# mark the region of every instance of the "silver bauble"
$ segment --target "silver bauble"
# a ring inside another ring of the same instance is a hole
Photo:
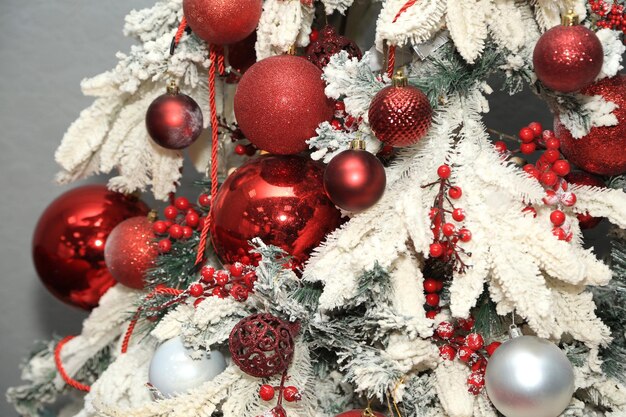
[[[223,354],[216,350],[204,353],[200,359],[193,359],[191,355],[193,351],[185,347],[181,338],[177,337],[164,342],[157,348],[151,360],[149,370],[149,381],[163,396],[168,398],[185,392],[200,385],[205,382],[211,380],[225,370],[226,364]]]
[[[518,328],[512,328],[511,333],[512,338],[499,346],[489,360],[486,370],[485,381],[487,391],[489,398],[498,411],[508,417],[557,417],[569,404],[575,389],[573,368],[565,354],[554,344],[544,339],[533,336],[522,336]]]

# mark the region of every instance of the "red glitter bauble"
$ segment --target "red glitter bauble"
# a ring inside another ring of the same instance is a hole
[[[603,52],[602,45],[595,33],[582,25],[568,26],[559,25],[545,32],[538,41],[534,49],[533,58],[534,70],[539,80],[548,88],[565,93],[579,90],[592,83],[600,72],[603,62]]]
[[[202,131],[203,127],[203,116],[199,105],[190,97],[184,94],[180,94],[175,87],[169,87],[167,93],[160,96],[151,103],[146,114],[146,126],[149,134],[156,143],[161,146],[168,149],[180,149],[188,147],[198,138]]]
[[[346,411],[336,415],[336,417],[385,417],[384,414],[368,409],[353,409],[355,410]]]
[[[110,272],[119,283],[131,288],[143,289],[145,285],[144,279],[147,270],[154,266],[154,262],[158,254],[156,239],[152,227],[153,223],[146,216],[138,216],[123,221],[112,230],[105,246],[105,262]]]
[[[234,43],[242,40],[256,30],[262,11],[262,0],[183,0],[183,11],[189,25],[196,35],[210,44],[225,45]]]
[[[356,58],[360,60],[362,56],[361,51],[355,42],[346,37],[337,34],[335,30],[332,26],[327,26],[319,32],[319,38],[308,46],[306,52],[307,59],[322,70],[329,62],[331,57],[341,51],[346,51],[349,58]]]
[[[283,372],[288,369],[294,354],[294,339],[300,327],[296,324],[288,323],[268,313],[250,315],[242,320],[232,329],[229,338],[229,349],[233,360],[244,373],[255,377],[266,378]]]
[[[617,118],[618,124],[614,126],[593,127],[587,135],[579,139],[575,139],[567,129],[560,121],[558,117],[555,118],[554,129],[556,137],[560,140],[561,151],[569,161],[584,170],[598,175],[619,175],[626,172],[626,118],[626,76],[621,75],[608,79],[604,79],[583,90],[583,94],[590,96],[597,95],[602,96],[604,100],[616,103],[618,107],[612,112]]]
[[[324,174],[324,188],[330,199],[341,208],[348,211],[358,211],[366,209],[374,205],[383,195],[386,183],[386,176],[384,167],[377,157],[365,150],[349,149],[338,154],[329,163]]]
[[[603,180],[589,173],[581,171],[573,171],[565,177],[566,181],[570,184],[591,186],[595,187],[606,188],[606,185]],[[601,222],[602,218],[592,216],[587,213],[583,214],[578,214],[577,216],[579,223],[580,229],[590,229],[596,226]]]
[[[315,131],[320,123],[331,120],[334,114],[334,104],[325,96],[321,70],[303,58],[289,55],[282,55],[267,58],[255,63],[243,76],[238,86],[234,99],[234,111],[239,126],[246,137],[258,148],[271,153],[285,155],[298,153],[307,149],[306,141],[316,135]]]
[[[377,138],[386,144],[396,147],[408,146],[416,143],[426,135],[431,125],[433,110],[425,94],[417,88],[401,84],[407,82],[394,80],[395,85],[386,87],[377,93],[371,102],[368,114],[371,128]]]
[[[219,190],[212,208],[211,238],[217,254],[225,265],[237,262],[249,263],[252,256],[248,242],[251,238],[258,237],[266,244],[280,247],[293,257],[292,262],[294,268],[300,267],[308,258],[311,251],[319,245],[326,235],[341,224],[341,215],[326,195],[323,188],[323,165],[308,158],[297,156],[282,156],[264,155],[251,160],[241,166],[227,178]]]
[[[40,217],[34,232],[32,247],[33,259],[37,273],[48,290],[59,299],[69,304],[88,310],[97,306],[100,298],[115,282],[104,263],[104,250],[106,241],[111,231],[117,224],[130,217],[147,214],[149,208],[140,200],[107,190],[103,185],[86,185],[71,190],[61,195],[48,206]]]

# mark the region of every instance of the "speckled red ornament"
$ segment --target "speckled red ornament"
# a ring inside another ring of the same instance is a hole
[[[606,185],[603,180],[589,173],[581,171],[573,171],[564,178],[569,184],[593,186],[595,187],[606,188]],[[601,222],[602,218],[594,217],[586,213],[584,214],[578,214],[577,216],[579,223],[580,229],[590,229],[596,226]]]
[[[225,45],[234,43],[242,40],[252,33],[257,27],[262,11],[262,0],[183,0],[183,11],[189,25],[196,35],[210,44]]]
[[[416,143],[427,134],[432,122],[433,110],[425,94],[417,88],[408,85],[405,77],[397,74],[394,78],[394,85],[386,87],[377,93],[371,102],[368,114],[371,128],[377,138],[386,144],[396,147],[409,146]]]
[[[603,52],[602,45],[595,33],[582,25],[566,26],[559,25],[552,28],[543,34],[538,41],[534,49],[533,58],[534,69],[538,79],[548,88],[565,93],[577,91],[591,84],[600,72],[603,62]]]
[[[298,324],[286,322],[268,313],[250,315],[242,320],[232,329],[229,338],[229,349],[233,360],[243,372],[255,377],[266,378],[284,372],[290,365],[294,352],[294,338],[300,329]]]
[[[115,282],[105,265],[104,256],[105,243],[112,229],[121,222],[129,217],[147,214],[148,208],[141,200],[110,191],[104,185],[86,185],[67,191],[51,203],[42,214],[35,229],[32,244],[32,251],[35,268],[41,280],[49,291],[63,302],[88,310],[97,306],[100,298]]]
[[[571,163],[588,172],[601,175],[619,175],[626,172],[626,112],[626,76],[619,75],[609,79],[604,79],[583,90],[583,94],[590,96],[597,95],[602,96],[604,100],[615,103],[619,106],[612,112],[617,118],[618,124],[614,126],[593,127],[587,135],[576,140],[556,116],[554,132],[561,144],[561,151]]]
[[[152,223],[146,216],[139,216],[125,220],[115,227],[108,238],[105,248],[105,262],[110,272],[119,284],[132,288],[143,289],[145,285],[144,279],[147,270],[153,266],[158,253],[156,238],[152,228]]]
[[[258,148],[271,153],[284,155],[302,152],[308,147],[305,141],[315,136],[315,130],[320,123],[331,120],[334,114],[334,105],[326,96],[324,92],[325,85],[321,77],[323,72],[303,58],[289,55],[282,55],[267,58],[255,63],[243,76],[238,86],[234,99],[234,111],[239,126],[246,137]]]
[[[322,70],[329,62],[331,57],[341,51],[346,51],[349,58],[356,58],[359,60],[363,57],[360,49],[355,42],[344,36],[339,35],[332,26],[327,26],[319,32],[319,37],[308,46],[306,52],[307,59]]]
[[[355,410],[346,411],[336,415],[336,417],[385,417],[385,415],[379,412],[374,411],[370,409],[353,409]]]

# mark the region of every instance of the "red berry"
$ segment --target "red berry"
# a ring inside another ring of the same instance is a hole
[[[347,116],[344,120],[344,124],[346,128],[350,128],[356,123],[356,119],[352,116]],[[393,151],[393,147],[387,148],[386,152]]]
[[[542,172],[540,180],[544,185],[549,186],[554,186],[557,182],[558,178],[556,174],[551,171],[547,171],[543,173]]]
[[[201,296],[204,292],[204,288],[201,284],[197,283],[193,283],[189,288],[189,293],[191,296],[196,298]]]
[[[468,319],[460,319],[459,318],[458,323],[461,328],[466,331],[471,331],[471,330],[474,326],[475,322],[474,318],[470,316]]]
[[[456,354],[456,350],[453,346],[449,345],[442,345],[439,349],[439,354],[442,359],[451,361],[455,359]]]
[[[543,153],[542,158],[546,160],[548,162],[552,164],[558,160],[560,156],[560,152],[558,150],[554,149],[548,149]]]
[[[158,249],[160,253],[167,253],[171,251],[172,245],[171,241],[167,238],[163,239],[158,242]]]
[[[434,207],[430,209],[429,213],[429,217],[431,220],[439,213],[439,209]]]
[[[342,130],[343,126],[341,122],[337,119],[333,119],[331,122],[331,126],[336,130]]]
[[[463,228],[459,230],[459,237],[462,242],[469,242],[471,239],[472,238],[472,234],[470,230],[465,228]]]
[[[198,214],[194,211],[195,212],[189,212],[185,217],[185,221],[186,225],[194,228],[198,226],[200,218]]]
[[[239,144],[235,146],[234,151],[237,155],[241,155],[241,156],[246,154],[246,149],[244,145]]]
[[[558,138],[554,137],[550,137],[545,140],[545,145],[548,150],[558,150],[560,146],[560,141]]]
[[[233,263],[235,264],[230,265],[229,270],[232,276],[235,277],[239,277],[242,275],[244,268],[243,264],[242,264],[238,262]]]
[[[535,136],[538,137],[542,134],[543,130],[542,126],[540,123],[536,122],[531,122],[528,126],[528,128],[532,130]]]
[[[309,38],[310,42],[314,42],[318,40],[319,36],[319,32],[317,29],[313,28],[310,33]]]
[[[568,174],[569,174],[571,168],[569,162],[564,160],[558,160],[553,164],[552,169],[556,174],[562,177]]]
[[[187,210],[190,206],[189,200],[187,198],[183,197],[177,197],[175,200],[174,204],[177,209],[182,210]]]
[[[491,343],[485,347],[485,349],[489,356],[492,356],[495,351],[501,344],[501,342],[493,342]]]
[[[536,149],[536,144],[533,142],[529,142],[531,143],[523,143],[520,145],[520,149],[521,153],[528,155],[528,154],[532,154]]]
[[[214,281],[214,277],[215,269],[211,266],[206,265],[201,268],[200,273],[202,281],[210,284]]]
[[[451,322],[444,321],[440,323],[439,323],[435,331],[438,337],[442,338],[443,339],[449,339],[454,333],[454,327]]]
[[[255,271],[248,271],[243,277],[244,284],[250,289],[252,289],[255,281],[257,279]]]
[[[570,207],[576,204],[577,198],[575,194],[576,193],[568,192],[563,194],[560,198],[561,201],[565,206]]]
[[[438,176],[442,179],[446,179],[450,177],[451,173],[451,170],[449,166],[444,164],[438,167],[437,172]]]
[[[257,148],[253,144],[250,144],[246,145],[246,155],[248,156],[252,156],[256,154]]]
[[[203,302],[205,299],[204,297],[200,297],[196,299],[193,304],[195,309],[196,308],[197,308],[199,304]]]
[[[469,362],[474,352],[472,349],[467,346],[461,346],[458,350],[458,358],[464,362]]]
[[[437,307],[439,304],[440,299],[439,295],[435,293],[431,293],[426,295],[426,304],[432,307]]]
[[[460,208],[457,208],[453,210],[452,215],[453,219],[458,222],[460,222],[464,220],[466,215],[464,210]]]
[[[554,227],[552,230],[553,235],[559,239],[557,240],[565,240],[566,238],[566,232],[560,227]]]
[[[426,278],[423,283],[423,287],[426,292],[429,293],[434,293],[438,292],[439,285],[438,281],[432,278]]]
[[[484,340],[482,336],[480,334],[476,333],[471,333],[466,336],[466,338],[465,342],[468,347],[473,350],[478,350],[482,348],[484,344]]]
[[[451,186],[448,192],[449,196],[453,199],[459,199],[462,195],[462,190],[460,187],[454,186],[452,188]]]
[[[229,281],[229,277],[228,273],[224,270],[220,270],[216,272],[215,278],[217,285],[221,286],[225,286],[228,282]]]
[[[440,257],[443,253],[443,246],[439,243],[432,243],[429,248],[429,252],[432,257]]]
[[[341,112],[345,111],[345,103],[342,101],[335,101],[335,110],[339,112]]]
[[[169,228],[168,232],[171,238],[175,239],[179,239],[183,237],[183,229],[182,225],[174,224]]]
[[[181,236],[185,239],[190,239],[193,235],[193,230],[191,227],[187,226],[182,226],[183,236]]]
[[[453,235],[456,229],[454,224],[450,223],[445,223],[442,228],[442,231],[445,236],[449,236],[448,237]]]
[[[259,391],[259,395],[261,399],[265,401],[269,401],[273,399],[275,394],[275,390],[272,386],[267,384],[263,384],[260,388]]]
[[[301,396],[298,390],[295,386],[286,386],[283,391],[283,395],[286,401],[291,402],[297,401],[301,400]]]
[[[221,287],[215,287],[214,289],[213,287],[212,294],[214,296],[216,296],[220,298],[224,298],[225,296],[224,292],[223,292]]]
[[[167,231],[168,227],[167,223],[161,220],[157,220],[159,221],[155,221],[152,225],[153,232],[158,235],[164,235]]]
[[[483,372],[478,371],[474,371],[467,377],[467,383],[470,387],[469,386],[469,390],[473,395],[478,395],[485,384],[485,380]]]
[[[434,320],[436,316],[439,313],[435,310],[430,310],[426,312],[426,317],[430,319]]]
[[[550,221],[556,226],[561,226],[565,221],[566,217],[564,213],[560,210],[554,210],[550,215]]]
[[[204,193],[199,196],[198,201],[199,205],[203,207],[209,207],[210,205],[210,197],[208,194]]]
[[[178,209],[174,206],[172,205],[168,205],[164,210],[164,217],[171,220],[177,219],[176,218],[178,214]]]
[[[243,286],[239,284],[234,284],[228,293],[237,301],[241,302],[247,300],[248,296],[248,290]]]
[[[533,142],[535,138],[535,134],[533,130],[529,127],[525,127],[519,130],[519,136],[522,141],[522,142],[527,143]]]
[[[472,371],[477,371],[484,372],[486,369],[487,362],[484,358],[480,357],[471,367]]]
[[[494,144],[495,149],[500,153],[503,153],[507,151],[507,146],[505,142],[503,141],[496,141]]]
[[[528,213],[532,214],[533,218],[536,218],[537,216],[537,212],[535,208],[531,206],[527,206],[521,211],[524,213]]]

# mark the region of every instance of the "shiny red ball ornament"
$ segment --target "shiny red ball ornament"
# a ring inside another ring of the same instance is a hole
[[[376,137],[385,144],[397,147],[409,146],[416,143],[427,134],[432,122],[433,110],[425,94],[417,88],[408,85],[407,77],[399,73],[394,76],[393,85],[384,88],[376,94],[370,105],[368,113],[370,126]]]
[[[351,145],[351,149],[345,150],[334,157],[327,166],[324,175],[324,188],[331,201],[341,208],[348,211],[361,211],[374,205],[383,195],[386,184],[386,175],[384,167],[377,157],[365,150],[364,142],[356,139]]]
[[[606,188],[606,185],[603,180],[589,173],[581,171],[573,171],[564,178],[569,184],[593,186],[595,187]],[[577,215],[579,225],[581,229],[590,229],[598,225],[602,219],[601,217],[594,217],[586,213]]]
[[[199,105],[190,97],[184,94],[180,93],[175,84],[170,84],[167,89],[167,93],[156,98],[150,105],[146,114],[146,128],[151,138],[159,145],[165,148],[174,150],[189,147],[200,135],[203,128],[203,116]]]
[[[153,266],[158,254],[156,239],[152,226],[152,222],[147,216],[138,216],[126,220],[117,225],[112,231],[107,240],[104,252],[106,265],[116,281],[125,286],[136,289],[143,289],[145,285],[144,279],[147,270]]]
[[[263,155],[249,161],[241,166],[227,178],[219,190],[212,208],[211,238],[216,252],[224,264],[232,264],[236,262],[248,263],[255,257],[250,252],[249,240],[257,236],[266,244],[280,247],[293,257],[292,264],[294,268],[302,266],[313,249],[319,245],[326,235],[341,224],[341,213],[327,197],[323,187],[323,165],[306,157],[290,156]]]
[[[603,63],[603,49],[600,41],[594,32],[584,26],[568,24],[556,26],[547,31],[541,36],[536,45],[533,54],[534,69],[538,79],[547,87],[553,90],[566,93],[577,91],[591,84],[599,74]]]
[[[110,191],[104,185],[85,185],[66,192],[53,201],[45,210],[39,219],[33,236],[32,251],[35,268],[41,280],[49,291],[63,302],[88,310],[97,306],[100,298],[115,282],[105,265],[104,256],[105,244],[113,228],[127,218],[147,214],[148,208],[141,200]]]
[[[285,155],[299,153],[308,148],[306,141],[316,135],[315,131],[320,123],[331,120],[334,114],[334,106],[332,101],[326,97],[324,90],[325,86],[321,70],[303,58],[289,55],[281,55],[267,58],[255,63],[243,76],[238,86],[234,99],[234,112],[240,128],[244,134],[256,147],[269,153]]]
[[[189,25],[196,35],[210,44],[225,45],[234,43],[242,40],[254,32],[259,22],[262,10],[262,0],[183,0],[183,11]]]
[[[229,348],[233,361],[243,372],[254,377],[265,378],[284,372],[290,365],[294,352],[294,338],[299,330],[299,325],[292,323],[286,322],[268,313],[250,315],[238,322],[232,330],[229,337]]]
[[[306,54],[307,59],[322,70],[329,62],[331,57],[341,51],[346,51],[349,58],[356,58],[359,60],[363,57],[360,49],[355,42],[344,36],[339,35],[332,26],[328,25],[319,32],[317,39],[307,47]]]
[[[352,410],[346,411],[336,415],[335,417],[373,417],[371,416],[378,417],[385,417],[385,415],[379,412],[374,411],[370,409],[356,409]]]
[[[562,123],[561,125],[559,118],[555,118],[555,133],[561,144],[561,151],[569,161],[585,171],[601,175],[620,175],[626,172],[626,118],[626,75],[619,75],[612,78],[603,79],[587,88],[582,93],[589,96],[598,95],[602,96],[604,100],[616,103],[619,107],[612,112],[617,118],[618,124],[614,126],[592,127],[587,135],[576,140]]]

